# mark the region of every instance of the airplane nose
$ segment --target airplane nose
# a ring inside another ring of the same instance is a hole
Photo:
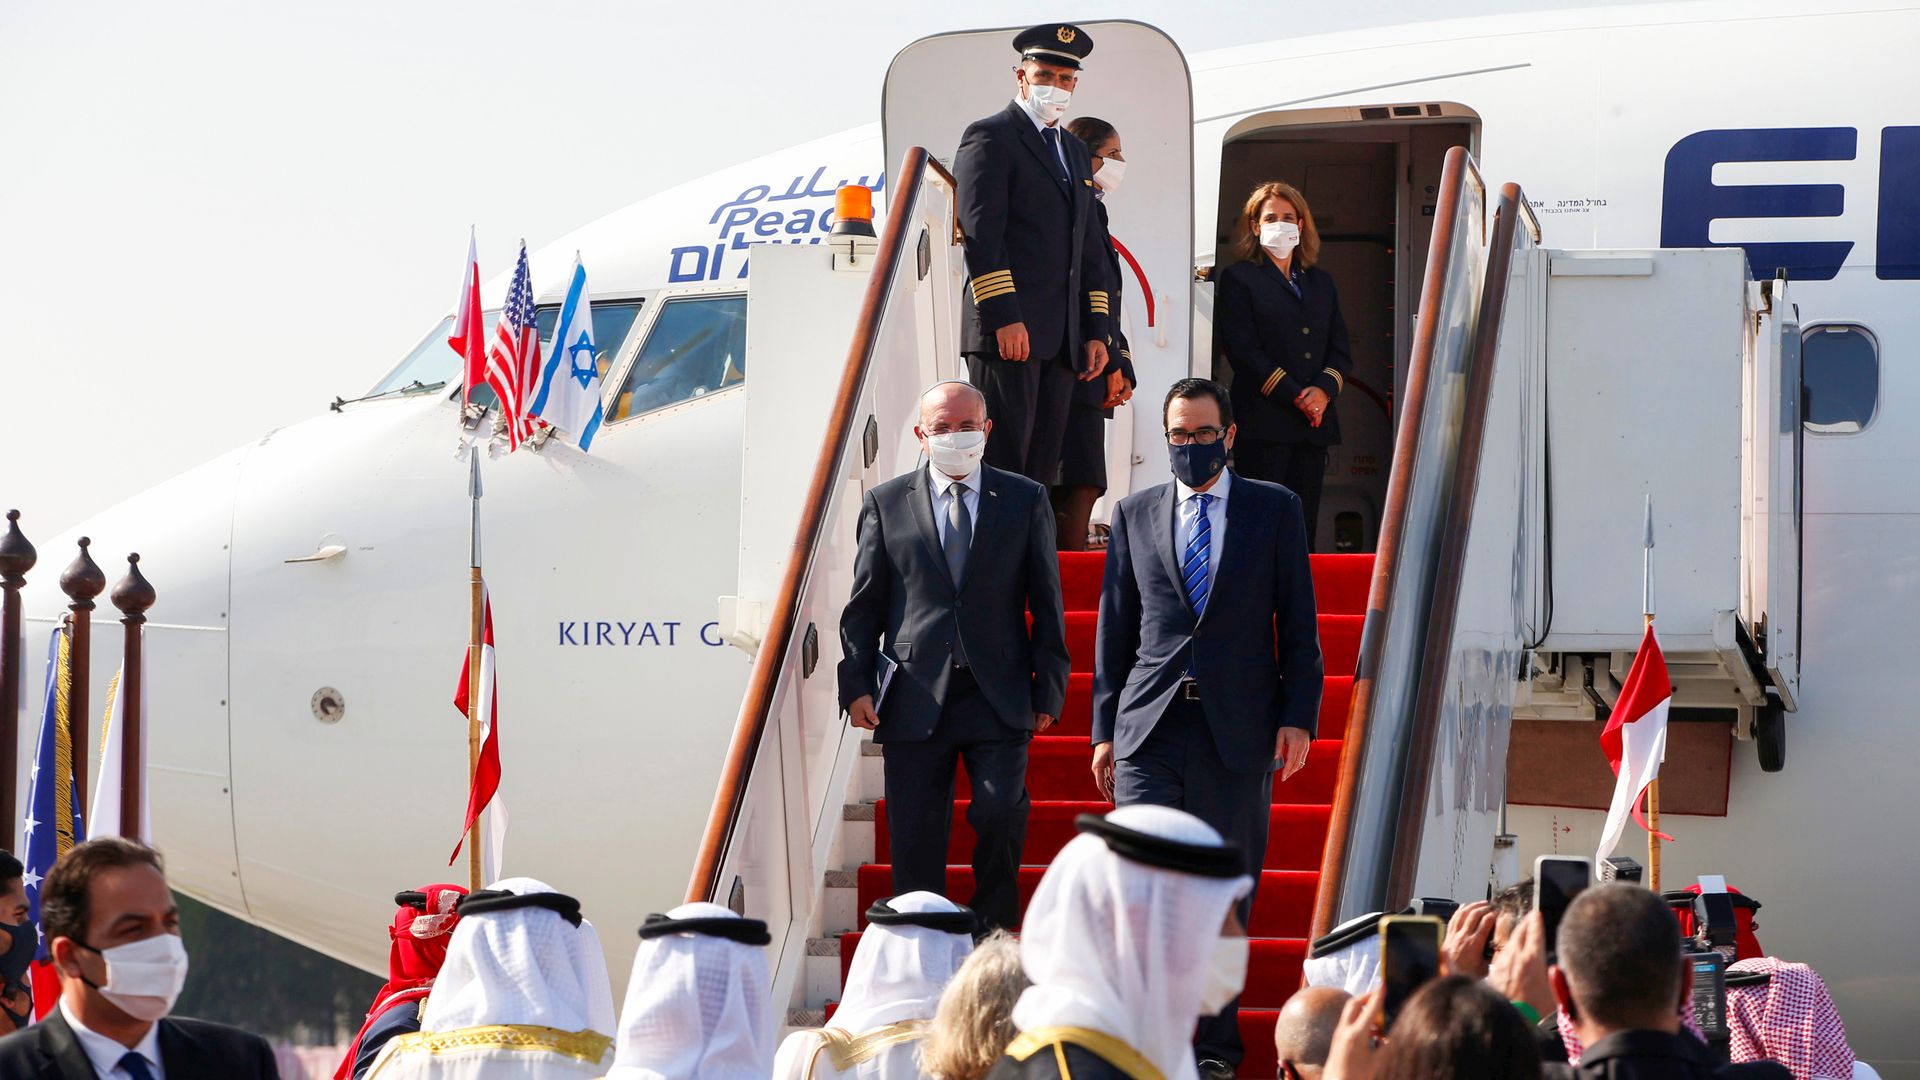
[[[139,553],[141,570],[158,594],[143,631],[144,716],[148,745],[147,789],[156,835],[153,840],[167,855],[170,882],[182,891],[230,911],[244,910],[233,840],[228,732],[228,644],[231,532],[240,466],[255,445],[251,443],[156,486],[53,537],[33,537],[39,556],[22,593],[24,612],[17,799],[24,806],[32,757],[41,732],[49,637],[70,606],[58,583],[84,535],[108,585],[93,609],[86,718],[75,718],[76,767],[84,766],[87,798],[95,794],[101,731],[125,638],[119,614],[109,600],[113,584],[128,571],[127,554]]]

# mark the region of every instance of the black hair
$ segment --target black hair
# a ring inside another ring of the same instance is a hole
[[[1081,116],[1068,121],[1066,125],[1069,132],[1078,138],[1092,151],[1097,153],[1098,148],[1117,134],[1115,127],[1105,120],[1089,116]]]
[[[1227,389],[1213,380],[1198,378],[1186,378],[1175,381],[1169,389],[1163,402],[1163,429],[1166,424],[1171,402],[1177,399],[1196,399],[1210,396],[1218,405],[1221,416],[1220,426],[1225,429],[1233,424],[1232,409]]]
[[[148,865],[164,876],[164,864],[158,851],[144,844],[119,837],[104,837],[77,844],[58,859],[44,882],[40,898],[43,937],[48,943],[59,936],[85,943],[91,912],[90,886],[95,876],[107,870]]]
[[[1593,1022],[1611,1031],[1648,1027],[1676,1010],[1683,965],[1680,929],[1672,911],[1657,894],[1637,884],[1613,883],[1584,889],[1569,907],[1558,930],[1557,960],[1566,973],[1578,1009]]]
[[[22,862],[6,849],[0,849],[0,886],[4,886],[9,883],[24,876],[24,868]]]

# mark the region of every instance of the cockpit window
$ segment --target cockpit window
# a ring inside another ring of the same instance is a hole
[[[440,386],[458,388],[463,377],[461,358],[447,343],[453,324],[451,317],[442,320],[369,394],[378,395],[402,391],[418,383],[424,391]],[[641,307],[640,301],[607,301],[593,306],[596,367],[603,378],[623,346],[636,321]],[[537,308],[536,325],[542,341],[543,361],[560,310],[557,304]],[[497,403],[490,386],[476,386],[470,399],[486,408]],[[490,343],[498,311],[483,312],[483,327]]]
[[[432,387],[437,383],[444,385],[456,384],[461,377],[460,358],[446,343],[454,321],[449,317],[444,319],[387,375],[369,392],[369,396],[384,394],[410,387],[417,382],[423,387]]]
[[[594,359],[600,376],[604,378],[613,360],[619,353],[639,314],[639,302],[611,303],[593,304]],[[538,308],[536,312],[536,323],[543,347],[542,365],[550,359],[545,350],[552,346],[552,335],[559,316],[558,306]],[[569,356],[562,359],[563,367],[575,361],[575,357]],[[584,363],[584,356],[578,362]]]
[[[739,295],[671,299],[660,312],[641,351],[626,376],[608,421],[618,421],[693,399],[742,383],[745,377],[746,297]]]

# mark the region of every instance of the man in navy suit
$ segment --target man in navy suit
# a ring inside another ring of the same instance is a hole
[[[1110,306],[1105,233],[1094,220],[1094,186],[1089,149],[1060,124],[1093,41],[1084,31],[1067,23],[1032,27],[1013,39],[1020,56],[1014,99],[1004,110],[968,125],[955,156],[956,214],[963,234],[969,279],[962,342],[971,381],[983,391],[995,426],[986,449],[986,465],[1026,476],[1045,486],[1055,484],[1076,380],[1099,380],[1106,368]]]
[[[993,425],[980,391],[967,383],[944,382],[926,392],[916,432],[929,462],[868,491],[859,517],[853,588],[841,619],[840,701],[854,725],[872,730],[883,752],[894,895],[923,890],[947,896],[946,868],[956,763],[964,759],[971,788],[968,821],[975,831],[973,906],[983,930],[1016,926],[1019,915],[1017,879],[1029,808],[1025,782],[1028,742],[1055,721],[1064,703],[1069,669],[1052,508],[1045,487],[980,462]],[[883,695],[877,673],[896,663]]]
[[[58,860],[40,889],[42,929],[61,992],[57,1005],[41,1022],[0,1039],[0,1076],[10,1080],[182,1080],[205,1077],[239,1080],[278,1080],[275,1055],[263,1038],[225,1025],[168,1015],[186,977],[187,957],[179,935],[179,914],[156,850],[120,837],[104,837],[76,845]]]
[[[1171,386],[1162,408],[1175,480],[1123,498],[1113,512],[1098,625],[1092,735],[1095,783],[1117,804],[1151,803],[1183,809],[1207,822],[1244,855],[1257,886],[1266,848],[1273,769],[1286,781],[1305,765],[1316,724],[1323,677],[1305,527],[1299,498],[1283,487],[1234,475],[1225,465],[1236,432],[1227,390],[1208,379],[1183,379]],[[1202,1022],[1195,1046],[1202,1077],[1231,1076],[1244,1053],[1237,1030],[1237,1004]],[[1243,923],[1251,914],[1251,892],[1239,908]]]

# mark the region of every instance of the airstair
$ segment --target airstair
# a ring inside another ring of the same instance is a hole
[[[1654,590],[1682,699],[1721,709],[1744,732],[1792,707],[1797,675],[1797,433],[1795,328],[1783,280],[1750,283],[1740,251],[1549,251],[1518,186],[1489,195],[1466,151],[1447,159],[1377,554],[1315,557],[1314,572],[1328,685],[1309,769],[1276,789],[1270,845],[1251,929],[1256,940],[1243,1015],[1248,1077],[1273,1076],[1272,1016],[1297,984],[1307,940],[1344,918],[1424,895],[1474,899],[1514,875],[1503,829],[1510,727],[1516,710],[1604,711],[1639,639],[1642,507],[1652,495],[1661,563]],[[868,903],[891,891],[878,749],[840,716],[835,693],[839,611],[849,591],[856,519],[864,490],[918,464],[912,427],[922,387],[963,373],[957,348],[964,276],[950,173],[923,148],[905,152],[880,236],[756,250],[748,345],[769,350],[748,387],[739,595],[723,600],[723,632],[754,656],[752,675],[687,896],[726,904],[771,924],[773,993],[795,1027],[830,1017]],[[1024,900],[1072,830],[1073,815],[1101,807],[1087,771],[1091,654],[1102,554],[1062,555],[1073,676],[1062,726],[1034,741],[1028,783],[1034,805],[1020,881]],[[963,902],[970,890],[963,805],[950,849],[950,890]]]

